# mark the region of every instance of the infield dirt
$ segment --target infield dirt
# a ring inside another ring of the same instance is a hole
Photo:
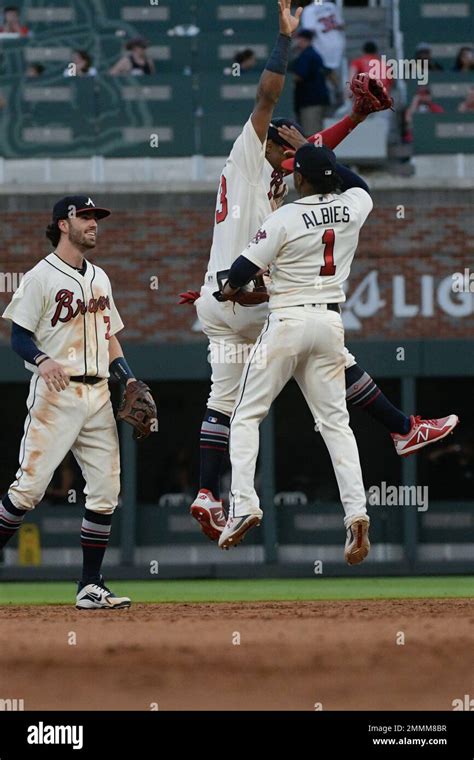
[[[163,710],[314,710],[317,702],[326,710],[452,710],[452,701],[472,692],[474,669],[474,607],[469,599],[413,600],[191,604],[135,604],[129,610],[85,612],[62,606],[0,607],[0,698],[24,699],[24,710],[150,710],[152,704]]]

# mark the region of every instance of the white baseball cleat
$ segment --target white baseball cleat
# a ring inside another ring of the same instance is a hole
[[[131,607],[131,600],[126,597],[118,597],[107,588],[101,577],[100,584],[91,583],[84,585],[79,583],[78,588],[78,592],[76,596],[76,608],[81,610],[85,609],[89,610],[96,609],[121,609]]]
[[[260,525],[263,513],[260,509],[258,512],[241,516],[233,517],[229,517],[225,527],[219,539],[219,548],[223,549],[227,549],[233,546],[237,546],[242,540],[248,531],[252,528]]]
[[[419,416],[410,416],[411,429],[406,435],[395,434],[391,434],[398,456],[407,456],[426,446],[442,439],[452,432],[459,422],[458,415],[452,414],[443,418],[435,419],[423,419]]]
[[[344,554],[346,562],[350,565],[359,564],[366,558],[370,550],[370,543],[368,534],[370,519],[368,516],[362,516],[354,519],[347,529],[347,535]]]
[[[207,489],[200,489],[196,498],[190,508],[190,513],[192,517],[198,521],[204,534],[213,541],[217,540],[220,536],[226,524],[226,516],[224,512],[222,500],[215,499],[211,491]]]

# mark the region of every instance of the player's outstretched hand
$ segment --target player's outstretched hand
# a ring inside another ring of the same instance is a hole
[[[289,36],[291,36],[298,27],[300,22],[300,18],[302,13],[302,7],[297,8],[294,17],[291,13],[291,0],[278,0],[279,12],[279,19],[280,33]]]
[[[293,126],[289,127],[287,126],[283,126],[278,128],[278,132],[283,139],[296,150],[298,149],[307,143],[307,141],[303,134],[297,129]]]
[[[69,384],[69,378],[61,365],[52,359],[48,359],[40,363],[38,369],[38,373],[45,381],[49,390],[51,391],[55,390],[59,392],[65,389]]]

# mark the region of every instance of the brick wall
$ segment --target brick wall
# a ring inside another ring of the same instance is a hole
[[[474,338],[474,293],[457,295],[450,290],[452,273],[471,267],[474,288],[474,223],[472,214],[474,191],[406,191],[379,191],[374,194],[375,208],[362,232],[347,294],[346,329],[353,338]],[[177,306],[177,293],[189,288],[198,289],[206,269],[212,230],[214,194],[199,194],[123,196],[94,196],[96,203],[107,204],[116,213],[101,224],[101,238],[92,260],[104,268],[110,276],[116,301],[126,326],[123,337],[127,342],[149,343],[202,340],[202,335],[191,331],[196,316],[193,307]],[[54,196],[0,198],[0,273],[24,273],[50,250],[44,234]],[[8,341],[8,326],[0,321],[0,341]],[[10,293],[0,292],[0,308],[4,308],[11,297]],[[150,289],[150,280],[158,276],[159,290]]]

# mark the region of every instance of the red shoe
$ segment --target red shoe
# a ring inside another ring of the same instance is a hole
[[[200,489],[196,498],[190,508],[190,513],[194,519],[198,521],[204,534],[213,541],[218,540],[226,524],[227,519],[223,507],[222,500],[216,500],[210,490],[206,489]]]
[[[410,416],[411,427],[409,432],[405,435],[396,434],[391,434],[398,456],[407,456],[426,446],[442,439],[452,432],[460,420],[457,415],[452,414],[444,418],[424,420],[419,416]]]

